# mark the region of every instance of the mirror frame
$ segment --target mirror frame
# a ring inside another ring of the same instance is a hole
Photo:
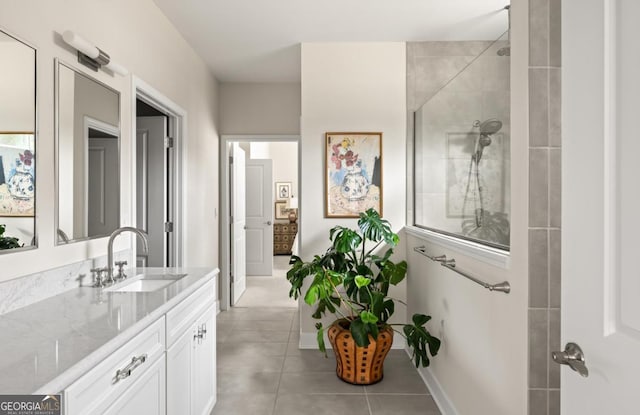
[[[81,75],[114,93],[118,96],[118,157],[117,166],[118,176],[117,180],[118,196],[118,227],[121,227],[122,214],[121,210],[122,180],[121,174],[122,160],[122,102],[121,104],[122,94],[118,90],[100,81],[74,66],[67,63],[59,58],[55,58],[54,63],[54,158],[55,179],[54,188],[55,195],[54,222],[54,246],[61,246],[68,245],[73,243],[108,237],[110,234],[93,235],[75,239],[70,239],[66,242],[61,242],[58,235],[60,210],[59,207],[59,153],[60,149],[59,136],[60,121],[59,121],[60,73],[60,66],[63,66],[77,74]]]
[[[33,63],[34,69],[34,93],[33,102],[34,108],[33,131],[35,162],[34,169],[36,173],[35,178],[34,209],[33,226],[33,236],[31,245],[4,250],[0,250],[1,255],[38,249],[38,229],[37,222],[38,214],[37,210],[38,192],[38,185],[39,157],[38,148],[39,126],[38,77],[38,49],[30,42],[26,41],[22,38],[6,30],[4,27],[0,26],[0,32],[30,48],[34,51],[34,59]]]

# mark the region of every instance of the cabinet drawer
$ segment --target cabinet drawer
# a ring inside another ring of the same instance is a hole
[[[103,412],[108,405],[126,392],[129,387],[145,374],[155,361],[164,356],[165,344],[165,320],[163,316],[148,327],[76,381],[65,390],[65,406],[67,415],[84,414],[98,414]],[[116,374],[118,370],[124,370],[126,366],[132,369],[129,376],[117,380]],[[132,358],[139,358],[146,355],[144,362],[137,360],[137,364],[132,363]]]
[[[166,329],[167,347],[171,346],[181,335],[186,330],[187,330],[206,307],[214,303],[217,297],[217,292],[215,284],[215,278],[200,288],[166,314]]]

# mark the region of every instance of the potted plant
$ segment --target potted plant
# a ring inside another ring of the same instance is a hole
[[[19,242],[18,238],[14,237],[6,236],[4,236],[4,231],[5,233],[6,226],[2,224],[0,224],[0,250],[18,248],[22,246]]]
[[[336,372],[339,378],[347,382],[357,384],[371,384],[382,380],[383,361],[391,346],[394,330],[403,336],[412,352],[412,359],[417,367],[421,365],[425,367],[430,364],[429,356],[436,356],[440,347],[441,341],[430,333],[424,326],[432,317],[422,314],[414,314],[410,324],[393,324],[388,322],[394,312],[396,299],[390,297],[388,293],[391,285],[397,285],[405,278],[407,271],[407,261],[394,262],[390,258],[400,238],[391,229],[389,222],[381,218],[374,208],[360,214],[357,230],[337,225],[329,231],[331,246],[323,255],[316,255],[309,263],[296,256],[292,256],[287,278],[291,284],[290,297],[296,299],[301,295],[304,281],[309,277],[310,283],[304,295],[304,302],[316,308],[312,316],[319,320],[328,312],[339,317],[328,329],[327,334],[337,358]],[[323,325],[320,321],[316,326],[319,349],[326,354]],[[376,253],[383,243],[389,246],[381,256]],[[394,329],[395,326],[403,326],[401,331]]]

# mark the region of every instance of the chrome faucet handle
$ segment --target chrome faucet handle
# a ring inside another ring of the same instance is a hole
[[[103,273],[109,269],[105,267],[103,268],[94,268],[90,270],[93,274],[94,287],[98,287],[100,288],[105,286],[105,282],[103,278]]]
[[[126,261],[116,261],[115,264],[118,268],[118,273],[115,279],[120,280],[127,278],[127,276],[124,271],[124,266],[128,264],[128,262]]]

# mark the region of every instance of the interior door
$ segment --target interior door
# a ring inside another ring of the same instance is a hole
[[[272,160],[266,159],[251,159],[246,162],[246,175],[247,201],[246,205],[247,247],[247,275],[258,276],[271,276],[273,268],[273,215],[274,209],[272,183]]]
[[[136,200],[137,227],[147,232],[148,236],[149,253],[147,257],[138,255],[137,260],[137,266],[154,266],[158,267],[171,266],[167,261],[168,237],[169,229],[165,229],[165,222],[169,221],[167,208],[169,199],[167,189],[168,168],[167,161],[167,147],[165,141],[167,134],[167,118],[163,116],[154,116],[152,117],[137,117],[137,127],[136,159],[137,170],[136,179],[137,183]],[[137,241],[137,254],[142,252],[139,239]]]
[[[90,136],[88,140],[88,152],[87,207],[87,227],[89,236],[98,235],[108,235],[119,227],[119,198],[111,197],[110,195],[118,194],[119,190],[118,176],[110,173],[119,169],[118,137],[94,137]]]
[[[231,171],[230,178],[231,196],[230,200],[231,204],[231,277],[231,304],[235,305],[246,289],[246,242],[245,199],[246,195],[245,168],[245,154],[244,150],[240,148],[238,143],[232,143],[231,148]]]
[[[581,348],[588,373],[586,379],[564,365],[562,371],[562,413],[566,415],[607,414],[637,414],[638,376],[640,364],[637,354],[640,349],[640,275],[637,261],[640,230],[640,193],[637,180],[640,175],[638,125],[640,86],[636,69],[640,66],[640,50],[637,45],[640,33],[637,21],[640,16],[640,3],[636,0],[563,0],[562,5],[562,61],[563,163],[562,276],[562,343],[574,342]]]

